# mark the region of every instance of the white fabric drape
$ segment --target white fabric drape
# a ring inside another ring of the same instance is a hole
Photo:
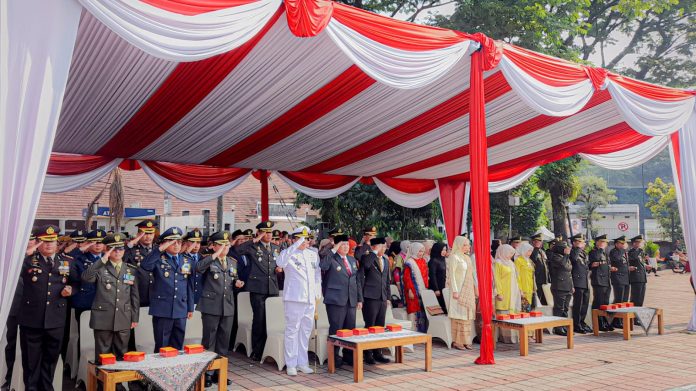
[[[72,1],[23,0],[0,2],[0,228],[0,301],[0,326],[6,323],[25,252],[27,239],[31,230],[51,152],[64,93],[81,11],[81,7]]]
[[[464,56],[477,48],[478,44],[472,41],[464,41],[446,48],[426,51],[409,51],[398,49],[379,43],[364,36],[337,21],[333,18],[326,27],[326,31],[338,47],[357,65],[367,74],[376,80],[392,87],[404,89],[411,89],[421,87],[430,83],[443,75]]]
[[[611,153],[599,155],[593,154],[580,154],[580,156],[594,164],[607,169],[616,170],[626,169],[640,165],[650,160],[659,153],[669,144],[670,140],[669,136],[660,136],[650,138],[649,140],[631,148]]]
[[[429,204],[437,198],[438,198],[439,193],[436,185],[432,190],[421,193],[406,193],[391,187],[377,178],[373,177],[375,183],[382,193],[395,203],[406,208],[420,208]]]
[[[527,105],[542,114],[553,116],[566,116],[574,114],[583,108],[593,95],[594,89],[592,83],[589,79],[573,85],[560,87],[551,86],[536,80],[503,55],[501,60],[499,66],[512,89]]]
[[[142,161],[137,161],[143,170],[158,186],[171,195],[187,202],[198,203],[214,199],[230,191],[242,183],[247,178],[251,171],[232,181],[219,186],[205,187],[193,187],[180,184],[161,176],[148,167],[146,163]]]
[[[533,175],[536,170],[538,166],[530,168],[515,176],[505,180],[489,182],[489,192],[494,193],[503,192],[514,188],[520,185]]]
[[[200,60],[224,53],[242,45],[257,34],[269,21],[281,4],[281,0],[259,0],[243,5],[195,15],[183,15],[161,9],[139,0],[78,0],[86,9],[108,27],[130,43],[155,57],[180,62]]]
[[[304,186],[298,183],[291,180],[279,172],[275,171],[273,172],[277,175],[291,187],[295,190],[299,192],[314,198],[325,199],[332,198],[337,196],[347,191],[351,188],[359,181],[360,177],[358,177],[353,181],[345,185],[338,188],[332,189],[315,189]]]
[[[52,193],[56,193],[65,192],[82,188],[90,185],[106,175],[119,165],[123,159],[116,159],[109,163],[92,171],[76,175],[51,175],[47,174],[43,186],[43,192]]]
[[[649,136],[666,136],[683,127],[692,112],[696,98],[695,96],[687,99],[676,101],[663,101],[647,98],[639,95],[620,86],[609,79],[606,84],[609,91],[619,111],[627,123],[636,131]]]

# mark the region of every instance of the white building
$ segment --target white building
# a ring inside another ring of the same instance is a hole
[[[597,231],[598,235],[607,234],[608,238],[611,239],[624,235],[629,239],[640,234],[640,224],[639,205],[635,204],[612,204],[597,209],[596,212],[601,218],[592,222],[592,227]],[[579,216],[582,205],[570,205],[569,211],[574,234],[581,232],[587,235],[587,231],[588,227],[586,219]]]

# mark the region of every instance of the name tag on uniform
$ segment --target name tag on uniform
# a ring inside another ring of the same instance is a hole
[[[58,270],[60,274],[68,274],[70,269],[67,261],[64,261],[59,265]]]
[[[181,267],[181,273],[186,274],[190,274],[191,272],[191,267],[190,263],[186,262]]]

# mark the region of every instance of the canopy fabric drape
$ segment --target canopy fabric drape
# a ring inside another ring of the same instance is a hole
[[[2,219],[21,229],[0,238],[5,246],[4,269],[22,253],[16,245],[26,239],[51,152],[95,156],[112,163],[118,159],[137,161],[156,183],[184,200],[200,200],[229,190],[253,170],[277,171],[294,188],[317,197],[334,197],[359,180],[372,181],[401,205],[421,205],[436,195],[453,199],[442,204],[449,236],[461,233],[467,182],[470,186],[477,260],[481,261],[487,252],[487,196],[491,182],[508,181],[531,172],[539,165],[580,153],[614,168],[636,163],[681,128],[678,156],[696,156],[696,143],[689,143],[693,131],[695,92],[651,85],[599,69],[552,58],[483,36],[403,22],[324,0],[211,0],[169,2],[160,0],[66,0],[56,12],[31,0],[3,7],[2,61],[12,57],[11,76],[2,74],[3,137],[15,138],[3,144],[2,184],[13,184],[11,194],[3,188],[2,211],[20,210],[23,214]],[[233,173],[219,182],[191,175],[193,182],[182,183],[166,173],[178,170],[215,172],[205,166]],[[106,166],[95,166],[64,181],[49,177],[47,189],[68,188],[70,182],[88,183]],[[23,47],[28,35],[15,34],[20,22],[42,26],[33,33],[37,39]],[[21,52],[35,50],[30,67],[51,63],[40,72],[29,72]],[[685,178],[681,183],[682,195],[696,194],[696,182]],[[480,363],[494,362],[486,336]],[[695,213],[684,195],[683,210],[686,222]],[[28,168],[22,159],[30,144],[33,157]],[[480,289],[489,293],[490,281],[481,280]],[[15,289],[10,278],[0,294]],[[420,188],[409,181],[421,181],[435,187]],[[32,178],[32,184],[18,184],[19,178]],[[487,276],[485,261],[479,275]]]

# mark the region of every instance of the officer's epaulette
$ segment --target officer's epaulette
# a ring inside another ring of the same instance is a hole
[[[73,261],[74,259],[75,258],[71,256],[66,253],[62,253],[58,255],[62,258],[65,258],[66,260]]]
[[[126,263],[126,265],[135,269],[139,268],[138,267],[138,266],[131,263]]]

